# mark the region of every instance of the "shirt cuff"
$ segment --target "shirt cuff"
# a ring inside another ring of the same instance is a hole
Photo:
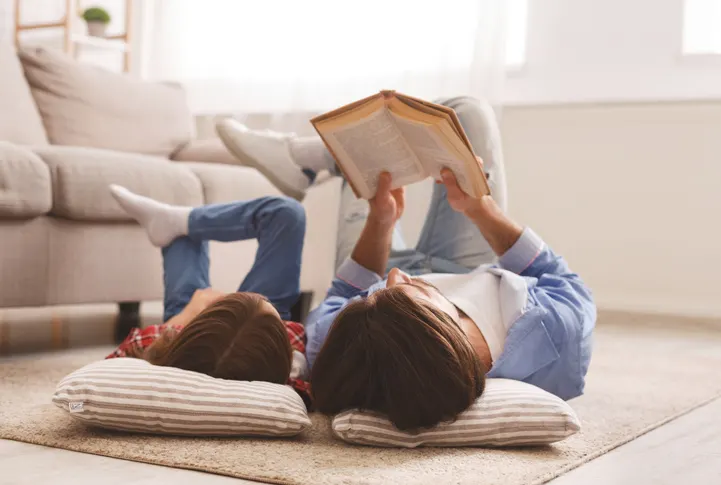
[[[336,276],[339,279],[358,289],[364,290],[376,283],[382,281],[383,279],[380,275],[362,266],[349,257],[341,265],[337,271]]]
[[[519,274],[529,267],[542,251],[545,245],[542,239],[533,231],[529,228],[525,228],[520,237],[508,251],[499,258],[499,265],[503,268],[517,274]]]

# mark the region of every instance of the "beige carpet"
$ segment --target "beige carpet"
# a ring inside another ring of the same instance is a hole
[[[326,419],[315,417],[313,431],[296,440],[219,439],[193,439],[130,435],[86,430],[48,402],[56,381],[69,371],[103,355],[104,349],[90,349],[0,361],[0,437],[72,450],[281,484],[376,484],[393,483],[416,484],[539,484],[554,477],[720,395],[721,391],[721,331],[677,321],[675,325],[630,323],[630,317],[603,318],[597,332],[596,349],[589,376],[586,395],[571,402],[584,423],[581,433],[561,443],[544,448],[503,450],[483,449],[439,449],[395,450],[348,446],[332,439]]]

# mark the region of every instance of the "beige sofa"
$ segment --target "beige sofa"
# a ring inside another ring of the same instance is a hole
[[[70,60],[59,53],[37,49],[22,49],[18,54],[7,44],[0,46],[0,308],[105,302],[132,302],[123,307],[131,313],[138,308],[133,302],[162,299],[162,276],[160,251],[149,244],[142,230],[123,213],[108,193],[107,185],[114,182],[142,194],[173,204],[197,205],[279,194],[262,176],[252,169],[238,166],[218,140],[193,140],[193,122],[182,88],[174,85],[142,82]],[[302,288],[320,297],[332,277],[338,197],[337,180],[312,189],[304,202],[309,219],[303,259]],[[213,286],[230,291],[235,289],[250,267],[256,246],[254,242],[211,245],[211,279]]]

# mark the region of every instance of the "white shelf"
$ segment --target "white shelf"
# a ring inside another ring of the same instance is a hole
[[[99,48],[114,50],[125,52],[130,50],[130,47],[127,43],[120,39],[109,39],[81,34],[74,34],[70,37],[72,41],[77,44],[86,45]]]

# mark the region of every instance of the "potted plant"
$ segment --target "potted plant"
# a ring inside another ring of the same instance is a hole
[[[90,7],[83,12],[82,17],[86,21],[88,33],[90,36],[101,37],[105,37],[107,25],[109,24],[111,19],[109,14],[105,9],[98,7]]]

